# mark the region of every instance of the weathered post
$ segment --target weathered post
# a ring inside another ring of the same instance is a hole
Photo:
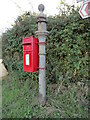
[[[46,22],[47,24],[46,15],[43,13],[44,9],[44,5],[42,4],[41,3],[38,7],[38,9],[40,12],[38,16],[37,17],[38,31],[35,32],[38,37],[39,41],[39,102],[40,102],[42,106],[44,106],[46,102],[46,54],[45,50],[46,42],[46,36],[48,35],[48,31],[46,31]]]

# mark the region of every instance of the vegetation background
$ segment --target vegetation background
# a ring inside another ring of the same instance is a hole
[[[90,34],[90,20],[89,18],[85,19],[82,19],[78,13],[78,9],[76,10],[72,9],[68,7],[68,8],[67,12],[63,12],[62,15],[50,16],[48,18],[47,30],[49,31],[49,35],[47,39],[46,53],[47,53],[46,57],[47,57],[46,63],[47,69],[46,73],[47,89],[47,102],[45,107],[40,106],[38,102],[38,72],[32,74],[23,72],[23,51],[22,40],[24,37],[28,37],[34,35],[35,37],[35,31],[37,30],[36,17],[37,16],[34,12],[33,14],[29,12],[22,15],[18,17],[13,26],[12,29],[7,30],[2,36],[2,54],[4,62],[5,65],[9,73],[9,76],[3,80],[3,93],[2,91],[3,97],[2,96],[3,102],[3,118],[89,118],[89,96],[90,96],[88,91],[89,79],[89,52],[90,48],[89,44]]]

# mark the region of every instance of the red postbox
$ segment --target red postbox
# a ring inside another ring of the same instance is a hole
[[[38,38],[34,38],[32,35],[31,37],[25,38],[23,38],[23,70],[26,72],[36,72],[38,70],[39,66],[39,51],[38,42]]]

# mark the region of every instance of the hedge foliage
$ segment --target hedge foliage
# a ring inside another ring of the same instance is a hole
[[[63,81],[65,84],[69,84],[70,82],[74,82],[81,81],[85,82],[87,81],[89,77],[88,73],[89,69],[89,51],[90,47],[89,46],[89,40],[90,36],[89,32],[90,32],[89,26],[90,28],[89,18],[87,19],[82,19],[78,13],[78,10],[75,11],[74,11],[69,15],[65,15],[59,16],[61,15],[53,16],[55,17],[49,16],[48,19],[47,30],[49,31],[49,35],[47,39],[47,44],[46,48],[47,56],[46,61],[47,59],[47,73],[46,71],[47,77],[47,81],[50,82],[59,82]],[[4,33],[2,37],[3,45],[2,43],[3,53],[3,57],[5,65],[9,72],[13,71],[17,71],[20,76],[20,79],[27,79],[31,77],[31,78],[35,79],[38,77],[38,73],[31,74],[29,73],[24,73],[23,70],[23,55],[22,38],[24,37],[28,37],[32,35],[36,36],[35,35],[35,31],[37,30],[36,18],[36,14],[26,14],[26,13],[21,16],[18,17],[13,26],[12,29],[7,30],[6,33]]]

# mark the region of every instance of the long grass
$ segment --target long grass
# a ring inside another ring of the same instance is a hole
[[[3,80],[2,88],[2,107],[3,105],[2,114],[3,118],[87,118],[88,120],[88,86],[81,84],[83,83],[78,83],[77,85],[74,83],[70,85],[67,87],[63,86],[63,84],[60,86],[60,84],[58,84],[56,88],[53,88],[51,84],[48,84],[47,87],[47,99],[46,106],[44,107],[41,106],[38,101],[38,81],[37,81],[30,79],[23,80],[19,80],[19,75],[18,77],[17,73],[11,73],[7,78]],[[59,85],[60,87],[60,89],[59,90]]]

